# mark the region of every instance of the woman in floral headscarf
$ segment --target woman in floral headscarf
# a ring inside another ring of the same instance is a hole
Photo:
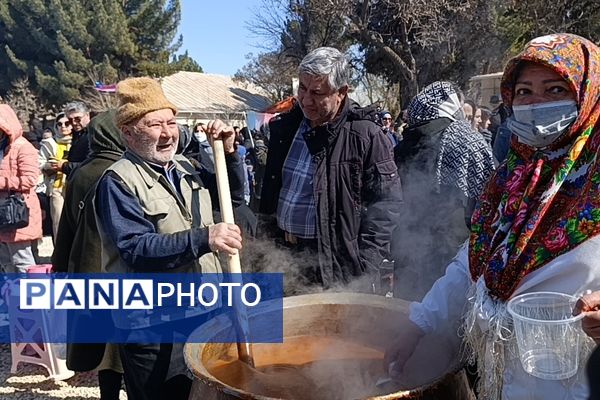
[[[527,44],[523,52],[507,64],[502,83],[503,101],[514,112],[508,125],[513,134],[508,158],[498,169],[486,187],[473,214],[470,240],[422,302],[412,304],[409,318],[397,341],[387,353],[387,361],[395,361],[392,376],[400,371],[424,334],[441,334],[454,341],[457,347],[464,340],[480,371],[479,399],[587,399],[588,388],[581,366],[576,376],[560,381],[542,380],[527,374],[520,365],[506,305],[512,297],[528,292],[551,291],[577,295],[600,286],[600,161],[597,156],[600,145],[600,49],[590,41],[571,34],[557,34],[537,38]],[[455,328],[457,321],[464,321],[460,336]]]

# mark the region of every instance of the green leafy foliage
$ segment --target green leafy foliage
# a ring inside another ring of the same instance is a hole
[[[494,27],[506,43],[508,56],[516,55],[528,41],[536,37],[548,34],[565,32],[577,34],[587,38],[596,43],[600,42],[600,2],[593,0],[560,0],[552,1],[540,0],[518,1],[514,0],[508,3],[499,3],[497,7],[499,16]]]

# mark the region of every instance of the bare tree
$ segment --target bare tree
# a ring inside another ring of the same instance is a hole
[[[250,31],[262,40],[262,47],[267,51],[260,54],[247,56],[249,62],[235,74],[235,79],[239,81],[247,81],[253,83],[267,92],[271,100],[278,101],[292,94],[292,79],[297,76],[297,67],[306,54],[316,48],[324,46],[336,47],[343,51],[351,44],[344,21],[335,13],[330,14],[321,12],[321,8],[326,7],[328,0],[262,0],[261,4],[254,12],[254,19],[247,23]]]
[[[347,35],[347,28],[339,13],[328,13],[322,11],[329,8],[328,0],[262,0],[261,6],[255,11],[254,20],[248,23],[248,29],[258,37],[264,39],[264,48],[270,53],[276,49],[279,54],[292,60],[297,65],[307,53],[319,47],[326,46],[335,47],[343,51],[351,44]]]
[[[101,83],[106,82],[115,83],[125,78],[126,76],[111,68],[108,63],[95,65],[85,71],[90,84],[81,90],[82,94],[81,100],[89,106],[92,111],[101,112],[111,109],[118,107],[118,100],[115,93],[107,92],[102,92],[96,89],[96,83]]]
[[[402,103],[407,103],[418,91],[420,84],[429,83],[431,77],[448,79],[470,75],[482,65],[497,65],[481,52],[465,50],[490,22],[494,14],[490,11],[495,0],[263,0],[263,7],[252,25],[253,32],[262,37],[271,49],[278,45],[277,54],[299,61],[309,51],[318,46],[329,45],[345,50],[353,44],[361,50],[362,71],[385,77],[391,84],[399,83],[402,88]],[[470,54],[479,55],[482,61],[470,59]],[[499,56],[490,51],[493,59]],[[492,48],[488,46],[479,46],[486,50]]]
[[[368,73],[366,73],[361,76],[357,91],[364,92],[365,95],[369,104],[373,104],[377,103],[384,109],[390,112],[395,118],[401,111],[400,97],[401,89],[399,83],[391,83],[384,77]]]
[[[348,32],[365,50],[365,64],[368,72],[386,76],[391,80],[401,84],[403,104],[416,95],[423,80],[427,80],[429,74],[423,74],[421,70],[432,70],[435,64],[443,66],[457,62],[461,47],[467,39],[464,25],[473,34],[482,28],[489,19],[487,11],[489,2],[481,0],[328,0],[327,8],[322,8],[319,12],[342,14],[348,27]],[[441,75],[439,66],[436,71],[436,75]]]
[[[514,0],[507,2],[496,0],[263,0],[263,5],[250,25],[254,33],[264,39],[263,43],[270,53],[297,64],[307,52],[319,46],[330,45],[344,50],[358,48],[361,58],[357,63],[359,71],[385,77],[390,84],[399,83],[402,89],[401,96],[402,104],[406,104],[418,92],[419,87],[436,80],[450,80],[464,86],[473,75],[500,71],[508,58],[521,50],[526,42],[539,35],[566,31],[579,34],[596,42],[600,40],[600,2],[591,0],[536,0],[526,1]]]
[[[7,94],[5,98],[6,103],[10,105],[15,111],[23,127],[27,127],[31,118],[39,118],[45,115],[48,112],[46,106],[42,104],[37,94],[31,89],[29,81],[27,77],[22,77],[12,82],[12,89]]]
[[[101,112],[116,108],[118,107],[118,99],[115,93],[107,93],[98,91],[94,88],[86,88],[82,91],[83,93],[81,100],[90,107],[90,109],[96,112]]]
[[[295,64],[285,57],[275,52],[260,54],[256,56],[250,54],[246,56],[249,61],[243,68],[236,73],[233,79],[238,82],[245,81],[252,83],[265,91],[273,102],[279,101],[292,94],[292,80],[296,75],[296,68]]]

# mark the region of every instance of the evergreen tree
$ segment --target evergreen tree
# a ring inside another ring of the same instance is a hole
[[[0,4],[0,84],[0,93],[6,93],[15,79],[27,77],[43,99],[52,104],[60,105],[67,101],[78,98],[98,81],[105,83],[113,83],[126,76],[137,75],[161,76],[175,72],[179,68],[187,70],[201,71],[200,66],[185,53],[177,58],[174,53],[181,47],[182,39],[174,40],[179,23],[181,10],[179,0],[2,0]]]

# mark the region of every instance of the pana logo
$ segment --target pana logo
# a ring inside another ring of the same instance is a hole
[[[19,284],[20,298],[20,308],[25,309],[127,309],[135,310],[150,309],[162,306],[170,301],[178,307],[212,307],[220,303],[220,297],[225,296],[227,306],[232,308],[234,296],[238,296],[244,306],[255,307],[261,300],[261,289],[256,283],[224,282],[206,282],[202,283],[190,282],[162,282],[150,279],[47,279],[22,279]],[[226,288],[226,296],[221,290]]]

